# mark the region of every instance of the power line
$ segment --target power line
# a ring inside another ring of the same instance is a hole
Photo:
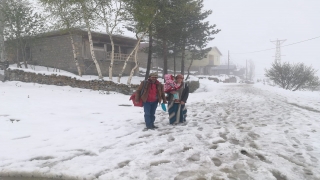
[[[312,38],[297,42],[282,46],[279,47],[285,47],[301,43],[315,39],[320,38],[320,36]],[[255,51],[243,53],[229,53],[232,54],[248,54],[260,52],[272,50],[277,49],[275,48],[270,48],[268,49],[267,49]]]

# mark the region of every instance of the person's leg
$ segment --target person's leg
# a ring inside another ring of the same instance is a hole
[[[158,104],[158,101],[154,102],[152,102],[151,105],[151,111],[150,109],[151,117],[151,126],[154,127],[156,126],[154,126],[155,118],[155,112],[157,108]]]
[[[186,122],[187,113],[187,109],[186,109],[185,105],[181,105],[181,110],[180,119],[180,123]]]
[[[169,102],[168,103],[168,108],[169,118],[169,122],[170,124],[174,124],[174,123],[176,120],[176,112],[178,108],[178,104],[173,102],[173,101]]]
[[[145,123],[147,128],[152,128],[152,124],[151,113],[151,107],[152,107],[150,102],[145,102],[143,103],[144,109],[144,113]]]

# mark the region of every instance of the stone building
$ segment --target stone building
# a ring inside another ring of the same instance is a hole
[[[73,59],[73,54],[71,41],[68,32],[60,31],[53,31],[55,32],[50,32],[37,37],[26,47],[26,58],[29,64],[31,64],[49,67],[65,70],[73,73],[78,74],[77,68]],[[79,62],[81,69],[83,75],[97,75],[96,67],[91,56],[87,31],[79,29],[76,29],[72,31],[77,53],[77,58]],[[109,67],[111,59],[111,43],[109,37],[106,33],[92,32],[93,46],[95,55],[104,76],[108,76]],[[121,72],[124,62],[133,49],[136,44],[137,39],[119,35],[114,35],[113,37],[115,45],[115,57],[113,69],[113,75],[116,76]],[[11,63],[15,63],[18,57],[20,62],[23,62],[21,56],[17,56],[14,49],[10,48],[11,50],[8,58]],[[123,75],[129,75],[132,69],[135,65],[133,58],[131,56]]]

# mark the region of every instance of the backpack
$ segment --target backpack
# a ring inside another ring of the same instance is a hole
[[[143,86],[141,91],[140,94],[140,99],[138,103],[135,102],[135,100],[136,92],[133,93],[130,98],[129,101],[132,100],[134,106],[141,107],[143,107],[143,102],[141,98],[142,94],[143,95],[146,83],[146,80],[144,80]]]

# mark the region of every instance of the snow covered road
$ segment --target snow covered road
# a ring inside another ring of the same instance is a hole
[[[1,145],[0,154],[0,176],[17,175],[57,178],[92,179],[157,179],[161,180],[174,179],[243,180],[320,180],[320,102],[319,93],[290,92],[263,85],[217,84],[207,80],[201,80],[201,85],[199,90],[191,95],[187,104],[188,112],[187,123],[175,126],[168,125],[167,114],[158,108],[156,123],[159,129],[152,131],[144,131],[143,113],[142,108],[117,106],[123,104],[128,104],[129,97],[119,94],[107,95],[92,91],[66,87],[47,86],[14,82],[0,83],[0,141]]]

